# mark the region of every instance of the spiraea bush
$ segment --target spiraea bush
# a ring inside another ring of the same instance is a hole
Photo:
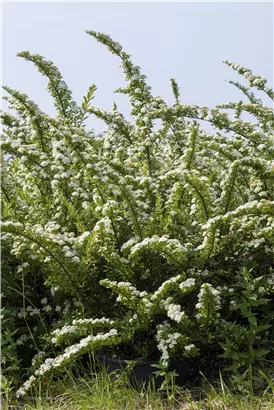
[[[56,111],[54,118],[44,113],[26,95],[5,86],[5,97],[15,114],[2,112],[2,237],[4,253],[2,274],[4,282],[3,303],[12,321],[3,324],[8,327],[12,322],[15,352],[7,357],[19,367],[16,349],[29,344],[27,357],[22,349],[22,377],[26,377],[23,368],[28,367],[33,374],[17,392],[24,395],[39,378],[65,368],[86,352],[98,349],[119,350],[125,355],[159,360],[162,367],[167,368],[171,357],[202,357],[207,350],[231,360],[230,370],[239,381],[249,367],[257,363],[260,367],[273,358],[274,282],[274,117],[272,108],[263,104],[258,94],[263,93],[273,100],[273,91],[264,79],[238,64],[224,61],[248,81],[247,85],[231,82],[243,92],[243,100],[210,108],[181,104],[178,84],[171,78],[174,105],[168,106],[160,96],[154,96],[138,66],[133,64],[129,55],[106,34],[88,31],[90,35],[119,57],[127,86],[116,91],[126,95],[130,101],[132,121],[127,121],[114,103],[112,113],[92,106],[96,85],[91,85],[80,106],[76,104],[60,73],[53,63],[36,54],[21,52],[19,56],[33,63],[48,80],[48,90],[53,98]],[[108,128],[100,138],[84,124],[91,114],[104,121]],[[212,133],[202,129],[205,122],[212,124]],[[248,114],[251,121],[242,119]],[[162,126],[155,127],[156,119]]]

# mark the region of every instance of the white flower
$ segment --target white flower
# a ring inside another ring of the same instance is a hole
[[[195,349],[195,345],[193,344],[191,344],[184,347],[184,349],[188,351],[193,349],[194,347]]]
[[[65,254],[66,257],[73,257],[74,255],[75,254],[71,251],[67,251]]]
[[[175,321],[179,323],[183,318],[185,315],[185,313],[181,311],[181,306],[177,304],[170,304],[166,306],[165,307],[167,311],[167,316],[174,320]]]
[[[188,278],[188,279],[183,282],[182,281],[179,285],[179,288],[182,290],[186,288],[190,288],[190,287],[194,286],[196,281],[195,278]]]
[[[43,311],[48,312],[52,311],[52,307],[49,305],[48,305],[44,307],[43,310]]]
[[[40,309],[36,308],[35,308],[30,312],[30,316],[36,315],[40,314]]]

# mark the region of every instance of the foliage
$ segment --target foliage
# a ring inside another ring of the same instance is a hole
[[[51,118],[24,94],[7,87],[5,97],[16,114],[2,113],[3,132],[2,139],[2,239],[9,258],[13,258],[13,278],[4,260],[3,276],[9,289],[17,287],[24,303],[20,314],[18,300],[6,302],[13,305],[16,320],[15,329],[23,325],[34,341],[29,360],[37,353],[47,356],[54,351],[55,358],[48,357],[18,392],[23,394],[46,372],[72,364],[73,360],[92,349],[118,345],[129,345],[137,339],[138,356],[148,357],[157,346],[161,366],[167,367],[170,354],[185,356],[192,351],[201,355],[210,348],[232,360],[232,370],[238,377],[252,365],[273,358],[274,181],[274,110],[264,105],[249,89],[259,90],[273,100],[273,92],[265,80],[237,64],[224,62],[249,81],[249,87],[234,83],[249,100],[225,104],[212,109],[180,103],[179,87],[174,79],[170,81],[175,101],[170,107],[158,96],[153,96],[144,76],[121,46],[104,33],[87,32],[120,58],[127,85],[116,91],[126,95],[131,105],[132,122],[127,121],[114,104],[111,113],[91,105],[96,86],[90,87],[80,106],[75,103],[57,68],[39,55],[23,52],[18,55],[34,63],[49,80],[48,88],[57,110],[56,118]],[[101,138],[86,128],[85,121],[91,113],[106,122],[107,129]],[[214,133],[205,132],[201,125],[204,121],[213,125]],[[67,344],[65,351],[52,345],[58,342]],[[248,114],[253,117],[249,122],[242,118]],[[161,128],[155,129],[156,120],[161,121]],[[18,344],[17,332],[11,335]]]

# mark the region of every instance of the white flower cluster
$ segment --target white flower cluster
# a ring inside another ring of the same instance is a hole
[[[98,334],[95,336],[91,335],[81,340],[79,343],[72,345],[65,349],[64,353],[60,355],[55,358],[50,358],[46,359],[44,363],[35,371],[35,376],[31,376],[24,384],[16,393],[17,397],[23,396],[28,389],[34,384],[38,377],[43,376],[54,369],[60,368],[66,363],[77,357],[82,353],[88,349],[86,348],[91,348],[97,345],[103,344],[110,339],[118,337],[118,333],[117,329],[111,329],[110,331],[104,334]]]
[[[93,325],[101,325],[106,324],[113,325],[115,322],[112,320],[108,318],[102,317],[104,318],[88,319],[76,319],[72,321],[72,325],[80,326]]]
[[[69,341],[70,335],[79,337],[84,335],[92,330],[99,328],[106,327],[103,325],[113,326],[116,322],[108,318],[102,317],[104,318],[88,319],[76,319],[72,321],[72,325],[65,325],[60,329],[56,329],[51,333],[54,337],[51,339],[51,343],[58,344],[64,341]]]
[[[122,251],[126,251],[132,248],[132,246],[139,242],[140,240],[140,238],[139,237],[136,237],[132,238],[122,245],[121,250]]]
[[[253,86],[258,86],[264,88],[264,87],[267,82],[267,80],[258,75],[253,75],[251,70],[248,69],[238,64],[233,63],[229,61],[225,61],[226,64],[231,67],[235,70],[239,72],[241,74],[249,81],[249,85],[252,87]]]
[[[121,302],[125,302],[129,300],[135,300],[135,299],[140,297],[141,292],[136,289],[130,282],[125,282],[123,281],[119,282],[115,281],[111,281],[107,279],[105,279],[100,281],[100,284],[106,287],[117,291],[119,295],[117,299],[117,301]]]
[[[179,323],[182,321],[185,315],[185,313],[181,311],[181,306],[178,304],[174,304],[172,303],[166,306],[165,305],[167,312],[167,316],[173,320]]]
[[[173,350],[173,349],[178,343],[179,338],[180,340],[181,334],[177,332],[172,333],[172,329],[170,324],[166,322],[163,323],[157,326],[157,330],[156,339],[158,343],[157,347],[158,347],[159,351],[161,351],[161,359],[162,364],[164,367],[168,367],[170,357],[169,352]]]
[[[26,393],[33,385],[36,380],[36,377],[32,375],[20,388],[20,389],[17,390],[16,395],[18,397],[20,397],[26,395]]]
[[[213,318],[221,316],[217,311],[221,309],[221,302],[220,291],[216,290],[210,283],[204,283],[201,287],[200,291],[198,295],[198,302],[196,305],[196,309],[200,312],[196,316],[197,320],[205,318],[208,322]]]
[[[177,283],[183,277],[180,275],[175,276],[177,277],[173,277],[165,281],[154,293],[149,300],[154,301],[161,298],[166,292],[170,287],[170,285]]]
[[[65,327],[64,325],[61,329],[57,329],[52,332],[52,336],[53,334],[55,337],[51,339],[52,343],[56,344],[61,337],[61,336],[71,334],[77,334],[78,330],[79,329],[75,326],[71,326],[67,325]]]
[[[168,259],[173,256],[182,257],[186,251],[188,249],[182,245],[179,240],[175,239],[170,239],[167,235],[160,237],[155,235],[150,238],[146,238],[141,242],[138,243],[131,248],[130,256],[133,256],[138,253],[145,248],[157,249],[162,255]]]
[[[195,278],[189,278],[179,284],[179,288],[183,291],[184,291],[188,290],[194,286],[195,286],[196,282]]]
[[[46,353],[43,351],[39,351],[34,357],[33,355],[32,362],[32,366],[35,367],[37,366],[37,362],[38,364],[43,358],[44,357]]]
[[[173,297],[169,297],[166,299],[162,299],[160,302],[160,306],[167,312],[167,316],[171,319],[179,323],[182,321],[185,316],[185,313],[181,311],[181,306],[178,304],[174,304],[173,301]]]
[[[40,314],[41,310],[37,308],[30,305],[25,308],[27,309],[21,308],[17,316],[20,318],[21,318],[28,315],[31,316],[41,315]]]

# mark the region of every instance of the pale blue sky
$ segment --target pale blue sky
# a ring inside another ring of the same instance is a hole
[[[111,109],[113,100],[118,103],[119,110],[127,116],[129,108],[125,95],[112,94],[114,90],[125,84],[119,60],[84,31],[90,29],[107,33],[122,44],[127,52],[132,55],[133,62],[141,66],[143,72],[147,77],[155,95],[161,95],[167,102],[172,103],[172,96],[169,79],[173,76],[180,85],[182,102],[209,106],[239,99],[241,95],[239,91],[224,80],[238,80],[242,78],[221,62],[225,59],[240,63],[266,78],[273,84],[273,3],[258,2],[254,3],[220,3],[216,2],[200,3],[148,3],[104,3],[59,2],[51,3],[24,3],[3,3],[3,83],[28,94],[43,110],[50,114],[54,113],[51,98],[44,90],[47,80],[38,73],[32,64],[16,56],[17,52],[24,50],[40,54],[53,61],[61,71],[77,102],[79,102],[91,84],[95,83],[98,88],[94,102],[96,106],[106,109]],[[98,132],[102,130],[102,122],[94,119],[88,123]]]

